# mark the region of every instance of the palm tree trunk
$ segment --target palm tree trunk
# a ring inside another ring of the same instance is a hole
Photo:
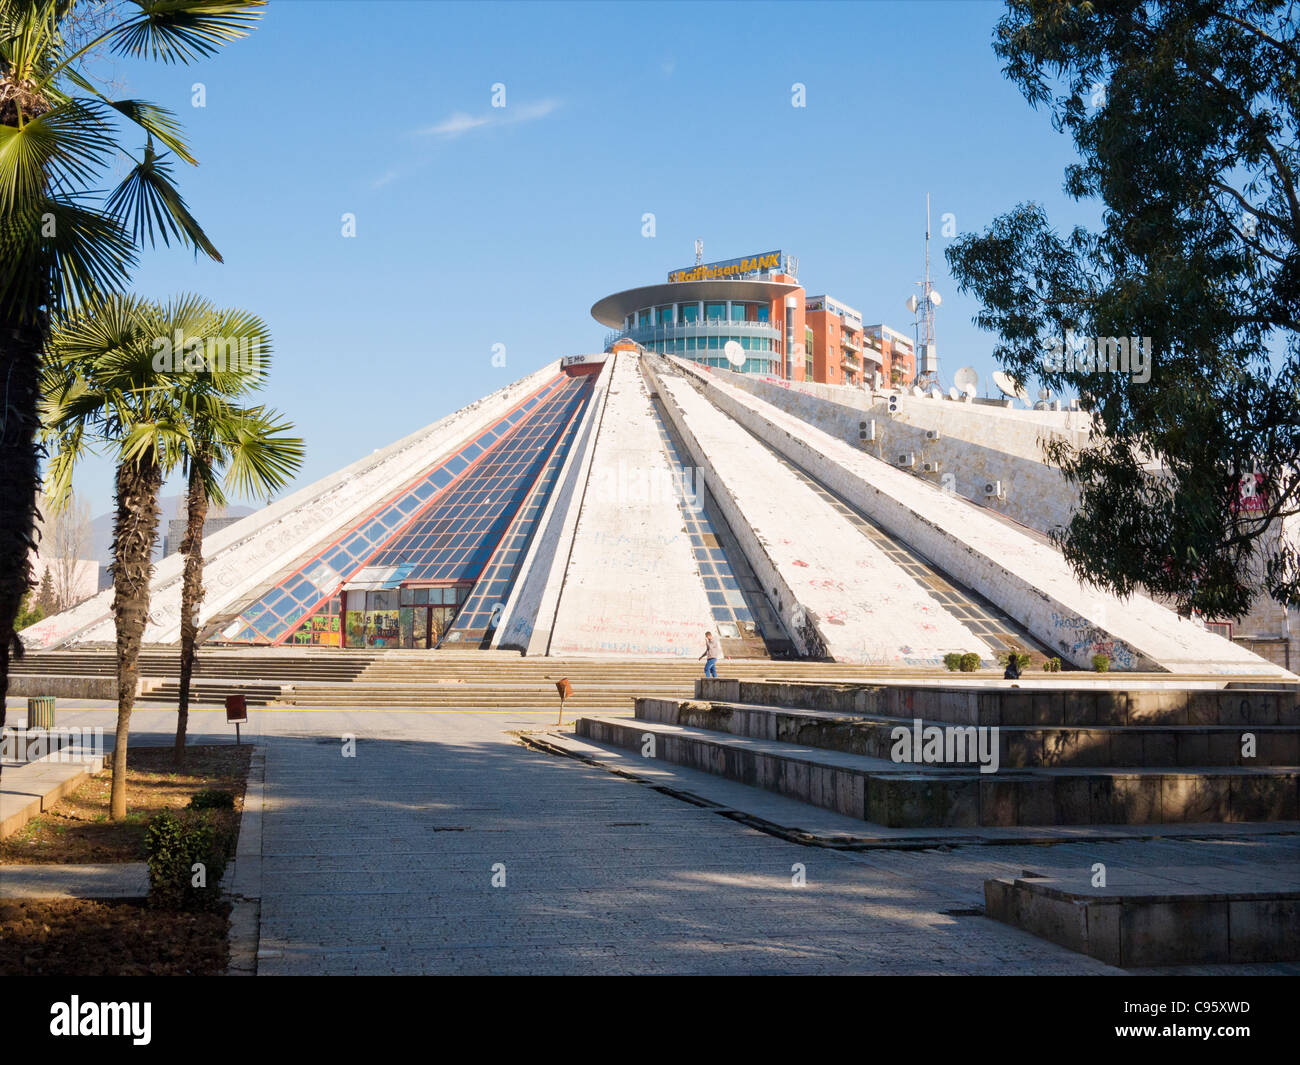
[[[129,725],[138,683],[138,659],[149,608],[149,588],[153,570],[152,553],[159,520],[158,498],[163,480],[161,468],[154,460],[122,462],[117,471],[117,491],[113,549],[114,611],[118,665],[118,713],[114,745],[110,813],[111,820],[122,820],[126,815],[126,771]]]
[[[6,725],[5,709],[11,652],[19,658],[23,650],[13,627],[31,585],[30,556],[36,546],[35,531],[36,492],[39,485],[37,431],[40,360],[47,336],[49,322],[43,315],[35,319],[6,315],[0,322],[0,730]]]
[[[204,595],[202,580],[203,563],[202,554],[203,528],[208,509],[208,497],[199,469],[202,462],[191,462],[187,498],[187,530],[180,549],[185,556],[181,609],[181,630],[180,685],[177,728],[174,752],[175,765],[180,768],[184,763],[191,679],[195,658],[199,608]]]

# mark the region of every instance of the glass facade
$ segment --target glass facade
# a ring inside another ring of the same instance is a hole
[[[463,479],[419,514],[368,562],[373,566],[410,565],[404,583],[472,581],[477,579],[571,418],[590,394],[594,376],[569,379],[551,398]]]
[[[581,421],[575,414],[569,421],[559,445],[553,449],[541,474],[509,529],[485,567],[446,638],[450,642],[480,638],[495,627],[499,619],[498,608],[503,606],[526,554],[537,524]]]
[[[315,632],[314,616],[334,610],[344,581],[366,564],[376,565],[379,552],[416,520],[455,498],[457,510],[450,524],[490,533],[505,507],[517,496],[504,484],[528,465],[519,461],[520,449],[537,449],[533,457],[539,468],[559,431],[555,423],[562,410],[571,413],[590,396],[592,377],[558,376],[441,464],[419,477],[373,512],[357,521],[321,552],[250,604],[222,638],[231,642],[270,644],[283,642],[292,634],[294,643],[300,642],[300,632]],[[454,552],[459,579],[476,576],[475,559],[481,567],[492,547],[476,544]],[[481,492],[476,502],[463,491],[469,481],[489,495],[497,489],[497,498],[485,505]],[[420,563],[424,572],[432,568],[427,554],[401,561],[411,563],[408,575]],[[362,614],[381,613],[364,606]],[[345,620],[343,631],[351,631]]]

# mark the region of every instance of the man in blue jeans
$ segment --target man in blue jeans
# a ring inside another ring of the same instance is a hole
[[[716,637],[710,632],[705,633],[705,652],[699,657],[705,659],[704,676],[717,679],[716,666],[717,660],[722,657],[720,647]]]

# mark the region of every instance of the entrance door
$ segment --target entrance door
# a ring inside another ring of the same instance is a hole
[[[423,606],[415,606],[413,610],[413,621],[412,638],[410,646],[417,649],[424,649],[429,647],[429,631],[428,608]]]

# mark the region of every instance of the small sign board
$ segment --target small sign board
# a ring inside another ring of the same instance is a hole
[[[248,719],[245,696],[241,694],[227,695],[225,702],[227,723],[246,723]]]

